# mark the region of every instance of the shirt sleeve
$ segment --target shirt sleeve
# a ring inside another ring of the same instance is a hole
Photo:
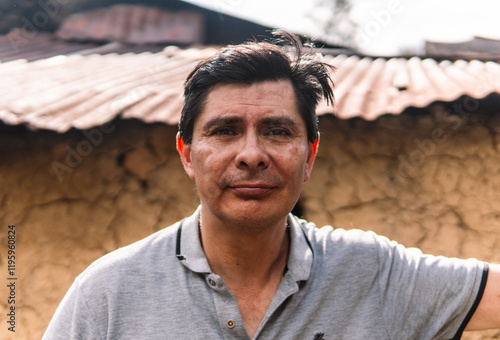
[[[406,248],[383,237],[376,236],[378,245],[379,267],[379,273],[378,286],[380,302],[388,331],[393,339],[452,339],[458,334],[479,296],[483,282],[483,290],[485,279],[483,275],[488,265],[474,259],[464,260],[426,255],[416,248]]]
[[[43,340],[83,340],[104,339],[99,333],[97,326],[89,308],[84,294],[79,283],[79,278],[77,278],[66,294],[56,311],[42,339]]]

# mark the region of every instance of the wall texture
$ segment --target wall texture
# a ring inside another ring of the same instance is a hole
[[[175,128],[162,125],[145,125],[136,121],[114,122],[102,128],[93,129],[86,135],[79,131],[74,131],[61,135],[50,132],[21,132],[0,134],[0,199],[2,206],[0,217],[0,245],[2,282],[7,271],[5,258],[7,239],[7,226],[15,223],[17,231],[17,330],[15,339],[35,339],[40,338],[58,304],[75,277],[97,258],[117,248],[134,242],[162,228],[191,213],[197,205],[196,196],[192,183],[184,173],[175,149]],[[14,338],[6,329],[4,321],[8,304],[3,297],[0,301],[0,313],[1,317],[0,338],[5,339]],[[0,285],[0,296],[7,296],[6,284]]]
[[[332,224],[336,227],[370,229],[409,246],[416,246],[429,253],[456,257],[477,257],[490,261],[500,261],[500,154],[499,150],[500,114],[477,111],[470,118],[447,114],[443,106],[435,105],[429,114],[413,116],[405,115],[399,117],[385,116],[372,123],[360,120],[344,121],[325,117],[322,121],[321,130],[320,154],[315,165],[312,180],[306,186],[302,200],[307,217],[321,225]]]
[[[7,299],[0,299],[0,339],[31,339],[40,338],[61,299],[75,277],[97,258],[115,249],[140,239],[190,214],[198,204],[193,184],[184,173],[174,147],[175,128],[162,125],[145,125],[137,121],[116,121],[88,132],[72,131],[63,135],[42,131],[34,132],[21,128],[5,128],[0,134],[0,270],[1,274],[0,297],[8,296],[7,278],[7,225],[16,224],[16,334],[8,332],[5,321],[8,306]],[[337,227],[373,230],[408,246],[417,246],[431,254],[464,257],[475,257],[490,261],[500,261],[500,205],[497,193],[500,189],[500,153],[497,147],[500,129],[500,114],[477,110],[471,115],[450,115],[446,108],[436,105],[425,114],[380,117],[377,121],[339,120],[332,117],[322,117],[320,122],[321,138],[320,149],[311,181],[307,183],[300,201],[304,217],[320,225],[331,224]],[[467,334],[466,339],[500,339],[500,331]]]

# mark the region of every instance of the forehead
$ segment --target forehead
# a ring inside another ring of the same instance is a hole
[[[291,81],[268,81],[255,83],[250,85],[237,83],[221,84],[217,85],[209,92],[203,111],[196,121],[202,123],[218,117],[233,116],[237,116],[243,119],[264,119],[271,116],[284,116],[294,119],[302,120],[300,115],[297,109],[295,93]]]

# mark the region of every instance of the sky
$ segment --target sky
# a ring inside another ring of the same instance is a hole
[[[500,10],[500,0],[351,0],[352,8],[350,17],[357,25],[354,41],[361,52],[373,55],[396,55],[400,53],[423,53],[425,40],[448,42],[466,41],[478,36],[500,39],[500,21],[498,17]],[[321,34],[317,23],[329,13],[314,6],[314,0],[185,0],[227,13],[250,19],[266,25],[281,27],[299,33],[303,33],[314,37]]]

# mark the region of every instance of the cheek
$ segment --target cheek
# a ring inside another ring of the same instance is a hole
[[[195,174],[195,180],[197,176],[199,181],[206,177],[210,177],[214,181],[214,177],[220,176],[220,173],[224,171],[225,167],[228,163],[228,156],[223,151],[214,149],[206,146],[202,146],[193,150],[192,154],[193,166],[193,170]]]
[[[274,159],[279,159],[279,165],[281,169],[293,177],[302,177],[307,167],[307,149],[299,146],[295,146],[286,150],[282,150],[274,156],[277,158]]]

